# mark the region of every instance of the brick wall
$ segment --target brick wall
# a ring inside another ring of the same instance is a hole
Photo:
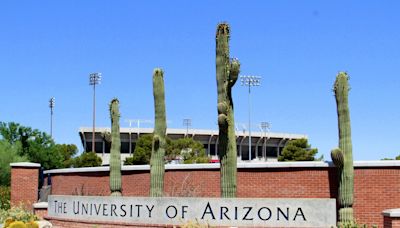
[[[321,162],[301,163],[269,163],[258,164],[239,164],[237,176],[237,197],[272,198],[337,198],[337,191],[338,185],[336,168],[331,164]],[[368,163],[355,162],[354,211],[358,223],[383,227],[384,221],[382,211],[393,208],[400,208],[400,162],[392,162],[380,161]],[[192,196],[205,197],[220,197],[220,176],[218,164],[206,164],[208,165],[166,166],[165,180],[164,187],[166,196],[177,196],[188,197]],[[46,171],[52,178],[52,194],[59,195],[109,195],[109,174],[108,167],[95,168],[70,169]],[[37,200],[37,185],[38,167],[30,167],[14,166],[12,170],[11,199],[13,204],[20,201],[29,201],[33,202]],[[123,168],[122,187],[124,196],[148,196],[150,187],[149,166],[127,166]],[[386,220],[385,223],[399,224],[398,219]]]
[[[394,168],[369,168],[355,169],[355,201],[353,206],[357,220],[363,223],[374,224],[382,224],[383,222],[382,211],[388,209],[400,207],[400,169]]]
[[[383,211],[384,221],[384,228],[400,228],[400,208],[395,208],[397,209],[391,209]]]
[[[10,163],[11,169],[11,205],[14,206],[18,205],[23,204],[27,206],[27,208],[31,208],[32,204],[38,200],[38,181],[40,164],[34,163],[23,162],[23,163]]]

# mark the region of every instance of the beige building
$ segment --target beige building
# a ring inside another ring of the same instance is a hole
[[[278,156],[288,141],[301,138],[307,138],[307,135],[299,134],[265,132],[264,132],[251,132],[251,155],[252,161],[276,161]],[[218,130],[190,129],[175,129],[167,128],[167,136],[172,139],[176,139],[186,137],[190,137],[201,142],[206,150],[206,152],[214,161],[218,161]],[[121,159],[123,160],[134,152],[136,142],[141,135],[145,134],[149,134],[153,132],[153,128],[120,128],[121,140]],[[95,135],[95,151],[103,160],[103,165],[109,164],[109,159],[110,149],[102,136],[104,132],[110,132],[111,128],[96,128]],[[248,132],[240,131],[236,132],[237,151],[238,161],[248,161],[250,157],[249,154],[249,137]],[[83,127],[78,131],[85,151],[91,151],[92,145],[92,133],[93,129],[90,127]]]

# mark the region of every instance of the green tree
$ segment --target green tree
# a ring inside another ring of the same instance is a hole
[[[396,160],[400,160],[400,155],[395,158]]]
[[[79,156],[74,159],[73,165],[75,168],[84,167],[94,167],[101,166],[102,162],[102,159],[94,152],[84,152]]]
[[[78,153],[78,149],[76,145],[72,144],[57,144],[54,146],[54,150],[58,151],[61,154],[63,162],[63,168],[68,168],[72,166],[73,166],[74,159],[73,157]]]
[[[3,139],[11,145],[21,145],[16,147],[18,156],[26,157],[29,161],[39,163],[45,169],[49,169],[70,167],[71,160],[72,156],[76,154],[77,150],[76,146],[72,144],[69,145],[65,144],[56,144],[48,134],[32,128],[23,126],[14,122],[5,123],[0,121],[0,133]]]
[[[17,162],[22,162],[27,161],[29,160],[25,157],[19,155],[18,152],[19,151],[21,146],[19,142],[16,143],[12,145],[8,141],[4,140],[0,140],[0,186],[8,186],[10,185],[10,181],[11,173],[10,163]]]
[[[298,139],[287,142],[289,143],[283,148],[282,153],[282,155],[277,159],[280,161],[311,161],[318,160],[314,158],[318,151],[319,150],[315,148],[311,148],[311,145],[308,144],[308,140],[305,138],[301,138],[303,139]]]
[[[172,141],[167,155],[171,158],[177,158],[175,157],[181,156],[185,164],[198,163],[209,163],[210,159],[206,155],[204,147],[202,143],[191,138],[181,138],[176,140]]]
[[[40,137],[40,132],[29,127],[26,127],[14,122],[4,123],[6,122],[0,122],[0,133],[4,140],[6,140],[12,145],[13,145],[17,142],[21,142],[21,147],[19,151],[17,152],[21,155],[27,155],[29,152],[30,142],[33,141],[42,142],[46,140],[38,139],[36,138]]]
[[[134,153],[129,157],[125,159],[124,164],[125,165],[138,165],[149,164],[151,155],[152,147],[153,134],[148,134],[144,135],[141,135],[137,141],[135,146]]]
[[[166,162],[176,159],[181,157],[185,163],[208,163],[209,159],[206,154],[203,145],[198,141],[194,140],[191,138],[183,138],[175,140],[172,140],[168,137],[166,137],[166,145],[167,143],[165,158]],[[134,152],[131,157],[125,158],[124,165],[138,165],[149,164],[151,155],[152,146],[152,142],[153,134],[147,134],[141,136],[138,140],[135,147]]]

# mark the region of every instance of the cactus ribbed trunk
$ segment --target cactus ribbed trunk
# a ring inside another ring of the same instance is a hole
[[[164,87],[163,70],[156,68],[153,73],[153,90],[155,110],[155,125],[152,146],[152,151],[150,163],[151,182],[150,191],[150,197],[159,197],[163,196],[164,178],[165,169],[164,165],[164,161],[166,141],[165,137],[166,133],[166,121],[165,100]]]
[[[121,185],[121,166],[120,149],[121,147],[120,132],[119,117],[120,119],[119,106],[119,102],[116,98],[111,101],[110,106],[110,112],[112,128],[111,129],[111,141],[110,164],[110,188],[112,196],[122,196]]]
[[[332,159],[339,172],[339,195],[338,199],[339,203],[339,222],[342,223],[353,222],[354,220],[352,204],[353,206],[354,180],[354,172],[352,150],[352,148],[350,118],[348,102],[348,93],[349,89],[348,80],[348,75],[344,72],[339,72],[335,82],[334,89],[337,107],[339,135],[339,149],[332,150]]]
[[[225,198],[236,197],[237,152],[235,131],[234,124],[234,110],[232,96],[232,88],[237,80],[240,68],[240,64],[238,60],[234,59],[231,62],[229,55],[229,49],[230,29],[229,25],[225,23],[222,23],[217,26],[216,37],[216,72],[218,95],[218,103],[217,107],[218,111],[219,139],[218,148],[218,152],[220,163],[221,196]]]

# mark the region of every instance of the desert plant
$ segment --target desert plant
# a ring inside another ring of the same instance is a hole
[[[378,228],[378,226],[377,225],[373,225],[369,226],[365,224],[358,224],[357,222],[353,221],[351,222],[344,222],[340,224],[338,224],[337,228],[370,228],[368,227],[374,228]]]
[[[213,227],[207,224],[201,224],[197,219],[193,221],[191,220],[185,222],[181,225],[178,227],[185,228],[211,228]],[[173,227],[176,228],[176,226]]]
[[[39,228],[39,227],[38,223],[34,221],[30,221],[30,222],[25,223],[26,227],[29,228]]]
[[[110,188],[112,196],[122,196],[121,185],[121,162],[120,151],[121,145],[119,120],[120,116],[119,109],[119,103],[118,99],[114,98],[110,104],[110,114],[112,127],[111,130],[111,135],[112,141],[111,141],[110,164]]]
[[[99,191],[97,188],[95,192],[91,191],[90,192],[90,188],[86,188],[84,184],[82,184],[79,186],[74,188],[74,189],[71,193],[71,195],[82,196],[104,196],[108,194],[107,192],[106,194],[104,190]]]
[[[152,148],[152,152],[150,162],[150,172],[151,176],[150,195],[152,197],[160,197],[163,195],[164,177],[165,169],[164,164],[164,160],[166,144],[166,120],[165,101],[164,86],[163,69],[156,68],[153,72],[153,91],[155,111],[155,126],[153,135]]]
[[[7,210],[10,208],[10,187],[8,186],[0,186],[0,209]]]
[[[352,206],[353,204],[354,180],[354,172],[352,150],[352,148],[350,118],[348,102],[348,95],[349,87],[348,82],[349,78],[346,72],[338,72],[334,86],[334,91],[336,100],[338,120],[339,136],[339,148],[332,150],[331,155],[332,159],[338,170],[339,174],[339,189],[338,193],[339,209],[339,224],[344,223],[350,223],[354,221],[353,210]]]
[[[15,221],[11,223],[10,223],[8,227],[5,228],[27,228],[27,227],[24,222],[20,221]]]
[[[11,207],[10,209],[6,210],[0,210],[0,223],[7,223],[11,226],[12,222],[19,221],[25,224],[26,223],[39,220],[39,217],[32,213],[32,210],[29,210],[24,204],[20,204],[22,205]]]
[[[169,184],[168,195],[166,196],[171,197],[202,197],[201,193],[201,189],[208,185],[206,180],[194,181],[193,180],[197,178],[193,176],[192,177],[192,173],[188,173],[184,176],[183,180],[179,178],[173,177],[169,177],[171,178],[167,180]]]
[[[230,60],[229,55],[230,26],[226,23],[222,23],[217,26],[216,37],[216,72],[218,95],[218,103],[217,107],[218,111],[219,139],[218,150],[221,167],[220,173],[221,187],[221,197],[236,197],[236,183],[237,161],[237,151],[234,124],[234,109],[231,90],[237,80],[240,69],[240,62],[236,59]]]

